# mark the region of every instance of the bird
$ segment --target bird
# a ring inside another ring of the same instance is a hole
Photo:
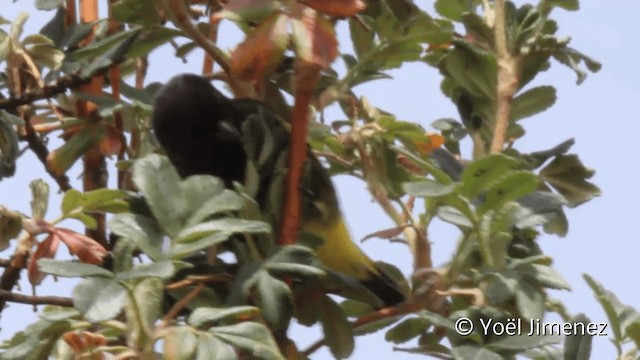
[[[263,211],[271,206],[272,187],[274,182],[282,182],[283,174],[278,172],[276,163],[285,159],[289,146],[289,129],[285,121],[279,118],[269,106],[260,101],[251,99],[231,99],[222,94],[204,77],[194,74],[181,74],[173,77],[156,93],[152,121],[154,135],[181,177],[206,174],[218,177],[231,189],[235,182],[244,183],[247,176],[247,163],[253,161],[261,163],[258,170],[259,178],[255,199]],[[379,298],[384,306],[392,306],[406,301],[405,291],[354,243],[342,213],[334,185],[327,170],[308,148],[307,159],[301,187],[302,208],[300,231],[312,234],[323,239],[324,243],[317,249],[317,254],[324,267],[354,279]],[[245,140],[248,136],[268,143],[271,150],[267,156],[260,154],[261,146],[249,146]],[[248,119],[257,120],[259,125],[252,128],[253,134],[245,133],[250,126]],[[260,139],[260,128],[269,133],[270,140]]]

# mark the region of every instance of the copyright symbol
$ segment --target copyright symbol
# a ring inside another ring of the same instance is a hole
[[[472,321],[468,318],[463,317],[455,321],[455,328],[456,332],[460,335],[465,336],[469,335],[473,330],[474,325],[473,325]]]

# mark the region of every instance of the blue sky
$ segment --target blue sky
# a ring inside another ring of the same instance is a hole
[[[640,189],[637,185],[640,163],[634,143],[638,144],[640,92],[640,72],[637,67],[640,2],[619,0],[582,0],[580,12],[555,11],[553,15],[560,25],[559,35],[572,37],[572,46],[603,63],[603,68],[598,74],[591,74],[581,86],[576,86],[574,72],[555,63],[551,70],[540,76],[533,85],[551,84],[558,89],[558,100],[555,106],[544,113],[523,121],[527,135],[515,145],[521,152],[547,149],[571,137],[577,140],[572,152],[579,154],[584,163],[598,171],[592,180],[601,187],[604,195],[578,208],[567,210],[570,226],[569,234],[564,238],[544,235],[539,242],[545,253],[554,258],[554,266],[572,286],[572,292],[553,292],[573,313],[584,312],[595,322],[604,322],[606,317],[581,276],[587,272],[616,294],[622,302],[640,309],[640,300],[632,270],[638,260],[637,205],[640,201]],[[439,91],[440,78],[437,71],[423,64],[412,63],[390,72],[394,79],[379,81],[356,88],[356,94],[365,96],[374,104],[397,115],[399,119],[416,121],[426,126],[440,117],[458,117],[455,108]],[[343,210],[356,240],[373,231],[390,226],[391,222],[373,202],[360,181],[341,176],[337,180]],[[44,176],[41,165],[28,153],[21,162],[15,177],[0,182],[0,203],[25,212],[29,211],[28,182],[36,176]],[[191,58],[189,64],[184,65],[172,57],[172,49],[162,49],[152,54],[149,80],[164,81],[179,72],[198,72],[201,67],[201,53]],[[391,345],[385,342],[383,333],[358,338],[353,359],[383,358],[388,359],[418,359],[418,356],[392,352]],[[411,267],[411,257],[403,245],[371,240],[361,246],[371,257],[393,263],[408,273]],[[457,238],[457,232],[447,224],[437,224],[430,229],[435,264],[442,264],[449,259]],[[4,339],[36,318],[28,306],[12,305],[2,313],[0,338]],[[21,0],[14,3],[4,0],[0,15],[11,20],[20,11],[31,11],[26,33],[36,31],[53,13],[39,13],[32,9],[32,1]],[[290,332],[303,348],[320,337],[319,331],[296,327]],[[615,352],[607,338],[595,338],[593,359],[612,358]],[[49,279],[38,290],[38,294],[68,293],[70,285],[63,282],[55,283]],[[59,196],[52,196],[49,217],[54,216],[59,204]],[[313,359],[331,359],[329,352],[325,349],[314,353]],[[222,37],[232,46],[238,39],[237,34]],[[72,170],[71,178],[75,179],[80,172],[77,167]],[[30,286],[24,280],[22,290],[29,294]],[[327,119],[336,118],[338,112],[329,112]],[[431,11],[433,1],[427,1],[426,8]],[[7,251],[0,257],[7,258],[11,254]],[[52,194],[57,190],[54,184]]]

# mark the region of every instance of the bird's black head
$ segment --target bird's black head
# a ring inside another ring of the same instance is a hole
[[[215,119],[226,119],[232,111],[231,100],[226,97],[211,85],[208,80],[200,76],[193,74],[182,74],[174,77],[161,88],[156,95],[154,108],[153,123],[154,128],[162,127],[165,122],[209,122]]]
[[[208,174],[222,177],[226,182],[242,180],[244,168],[244,152],[242,147],[240,130],[234,115],[234,108],[231,100],[215,89],[207,79],[193,74],[182,74],[174,77],[161,88],[156,95],[152,123],[156,138],[182,177],[197,174]],[[229,159],[232,154],[234,159]]]

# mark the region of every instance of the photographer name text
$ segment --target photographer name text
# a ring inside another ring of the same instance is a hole
[[[478,330],[484,335],[500,335],[517,336],[521,335],[532,336],[560,335],[567,336],[579,335],[602,336],[608,336],[607,331],[608,324],[604,323],[558,322],[545,322],[538,319],[532,319],[528,321],[518,318],[514,318],[503,321],[496,321],[492,319],[479,319],[480,328]],[[475,325],[469,318],[461,318],[456,321],[455,326],[457,332],[461,335],[466,336],[472,333]],[[525,327],[528,331],[522,331]]]

